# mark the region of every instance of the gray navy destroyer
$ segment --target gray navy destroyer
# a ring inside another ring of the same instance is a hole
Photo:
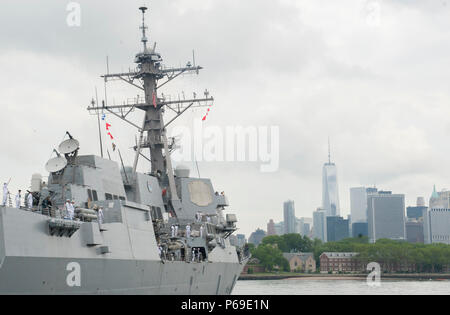
[[[142,39],[143,49],[135,58],[136,68],[126,73],[106,74],[103,80],[121,80],[141,90],[146,96],[135,99],[134,104],[114,105],[92,103],[88,110],[93,114],[110,113],[138,128],[139,138],[136,142],[134,164],[129,167],[95,155],[79,155],[80,143],[67,132],[68,138],[55,150],[56,156],[47,163],[48,181],[44,182],[38,173],[32,176],[30,193],[32,197],[29,206],[16,208],[9,204],[0,207],[0,294],[137,294],[224,295],[231,293],[241,272],[249,257],[246,249],[233,241],[237,220],[235,215],[223,213],[229,202],[224,194],[216,193],[210,179],[190,177],[188,168],[180,166],[173,170],[170,154],[175,148],[174,142],[166,136],[166,127],[190,108],[213,101],[208,92],[201,98],[194,97],[190,100],[170,100],[157,90],[182,74],[199,72],[202,68],[190,63],[180,69],[163,67],[161,55],[156,52],[156,44],[149,48],[146,34],[145,15],[147,8],[142,7]],[[138,109],[146,113],[141,127],[127,119],[128,113]],[[139,157],[152,162],[148,173],[137,172]],[[166,124],[162,118],[166,110],[174,111],[175,117]]]

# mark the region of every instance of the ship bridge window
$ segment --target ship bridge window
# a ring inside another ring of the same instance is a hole
[[[105,194],[105,199],[108,200],[113,200],[113,198],[112,194],[106,193]]]
[[[96,190],[92,190],[93,200],[94,201],[98,201],[98,195]]]
[[[126,198],[124,197],[119,197],[119,200],[124,201],[126,201]]]
[[[118,200],[118,196],[117,195],[113,195],[113,199],[116,200]]]

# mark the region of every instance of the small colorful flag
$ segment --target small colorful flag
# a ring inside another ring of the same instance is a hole
[[[208,115],[209,115],[210,109],[212,105],[210,105],[210,108],[208,108],[207,112],[203,118],[202,121],[205,121]]]
[[[154,91],[152,96],[153,98],[153,104],[155,108],[157,108],[156,97],[156,95]]]

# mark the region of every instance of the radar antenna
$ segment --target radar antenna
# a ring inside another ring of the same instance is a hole
[[[147,49],[147,44],[148,40],[146,36],[146,30],[148,29],[146,25],[145,24],[145,13],[148,8],[144,6],[143,6],[138,9],[142,11],[142,25],[140,28],[142,31],[142,37],[141,41],[143,44],[144,49],[144,53],[148,52]]]
[[[67,165],[68,162],[67,161],[65,157],[61,156],[61,155],[55,148],[53,151],[57,156],[58,157],[51,159],[46,163],[45,168],[49,173],[55,173],[59,172],[64,169]]]

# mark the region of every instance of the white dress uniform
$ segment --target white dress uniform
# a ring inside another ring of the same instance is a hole
[[[190,238],[191,234],[191,229],[190,225],[187,225],[186,228],[186,237],[189,238]]]
[[[178,227],[176,224],[175,229],[175,237],[178,237]]]
[[[3,190],[3,200],[2,205],[5,206],[6,206],[8,194],[8,184],[6,183],[4,183]]]
[[[73,220],[74,211],[74,207],[73,207],[72,203],[67,201],[65,205],[65,206],[67,213],[67,218],[71,220]]]
[[[98,213],[98,222],[99,224],[103,224],[104,218],[104,216],[102,208],[99,208]]]
[[[27,197],[27,203],[28,209],[32,209],[33,205],[33,197],[31,193],[29,193]]]
[[[175,236],[175,227],[173,224],[171,227],[171,235],[173,239]]]
[[[204,229],[202,225],[200,228],[200,237],[203,238]]]
[[[73,203],[70,203],[69,214],[69,219],[71,220],[75,219],[74,218],[75,207]]]
[[[16,208],[20,208],[21,200],[21,196],[19,193],[15,196],[15,200]]]

